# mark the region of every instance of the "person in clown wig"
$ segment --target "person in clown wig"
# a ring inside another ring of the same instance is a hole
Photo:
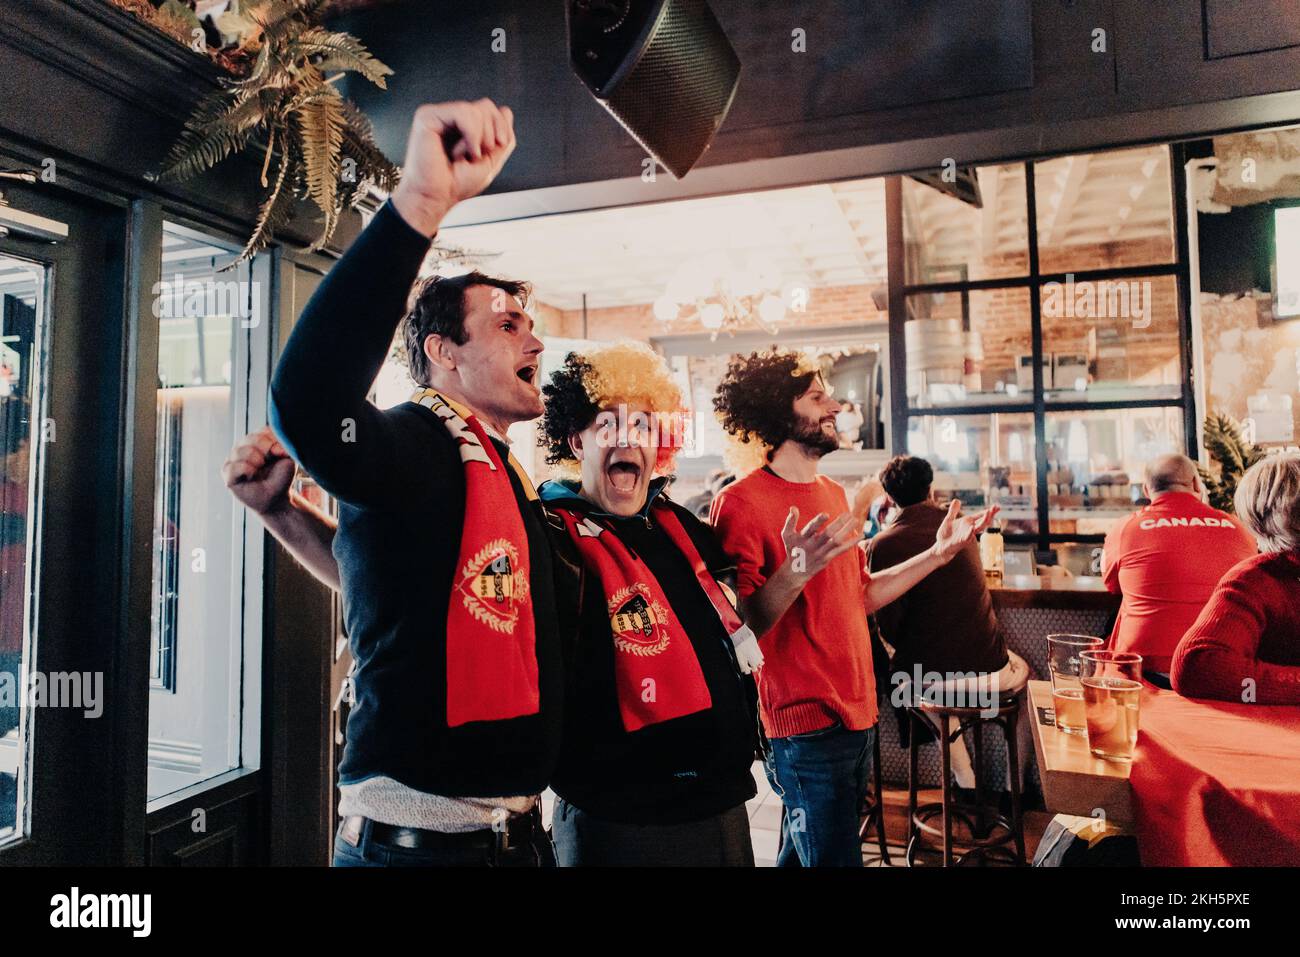
[[[753,632],[741,622],[728,584],[735,571],[708,526],[667,496],[667,486],[683,433],[682,395],[664,361],[644,344],[620,343],[569,354],[544,388],[545,408],[540,438],[549,462],[570,477],[544,483],[538,491],[550,514],[560,582],[567,567],[573,590],[560,596],[562,634],[575,636],[566,650],[566,705],[560,757],[551,784],[558,797],[551,827],[560,866],[612,865],[753,866],[746,802],[756,791],[751,769],[758,738],[751,671],[763,663]],[[565,612],[577,617],[570,628]]]

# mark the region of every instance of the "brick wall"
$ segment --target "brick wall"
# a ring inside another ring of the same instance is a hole
[[[787,312],[787,325],[797,323],[799,327],[821,327],[847,325],[886,320],[888,314],[876,310],[872,299],[870,286],[841,286],[811,289],[807,309],[803,313]],[[606,340],[626,338],[645,340],[657,336],[709,332],[696,321],[679,321],[667,326],[655,318],[651,304],[588,309],[588,338]],[[554,318],[554,326],[548,317],[547,333],[574,338],[582,338],[582,310],[558,310],[544,306]]]
[[[1200,302],[1205,351],[1207,411],[1220,411],[1240,422],[1251,416],[1246,401],[1251,395],[1269,394],[1275,400],[1285,395],[1291,398],[1294,441],[1300,441],[1300,319],[1275,323],[1271,319],[1271,299],[1249,296],[1227,297],[1203,293]]]
[[[1177,384],[1179,378],[1176,286],[1173,278],[1151,278],[1150,304],[1141,291],[1144,315],[1109,316],[1098,319],[1044,315],[1045,350],[1066,353],[1086,353],[1088,329],[1094,325],[1108,331],[1116,348],[1122,347],[1124,355],[1111,365],[1109,378],[1123,377],[1146,384]],[[971,326],[982,335],[984,387],[990,390],[998,379],[1015,382],[1014,364],[1018,355],[1029,353],[1029,292],[1022,288],[972,292],[970,298]],[[1106,268],[1168,260],[1169,240],[1154,239],[1132,242],[1049,248],[1042,251],[1043,272]],[[812,289],[806,312],[788,315],[801,327],[825,327],[886,320],[887,315],[874,307],[870,286],[842,286]],[[667,326],[656,319],[650,304],[588,310],[587,337],[605,340],[627,338],[646,340],[657,335],[708,332],[697,322],[680,322]],[[542,305],[548,334],[582,338],[582,310],[560,310]],[[953,293],[940,297],[915,297],[911,303],[914,315],[960,318],[960,295]],[[1010,254],[991,261],[988,271],[999,271],[1000,266],[1024,257]]]

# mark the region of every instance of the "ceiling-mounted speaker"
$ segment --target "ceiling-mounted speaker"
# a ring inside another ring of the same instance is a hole
[[[983,201],[976,167],[957,167],[950,181],[943,173],[930,172],[909,174],[911,179],[930,186],[939,191],[977,208],[983,208]]]
[[[730,109],[738,84],[740,61],[705,0],[567,0],[567,10],[571,63],[587,88],[651,156],[680,180],[705,152]]]

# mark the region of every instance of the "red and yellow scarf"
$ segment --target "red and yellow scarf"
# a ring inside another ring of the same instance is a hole
[[[530,591],[530,562],[527,535],[507,471],[486,431],[469,409],[430,389],[419,390],[411,399],[436,414],[456,440],[466,479],[465,515],[446,625],[447,723],[450,728],[476,721],[494,721],[535,714],[540,710],[535,628]],[[531,483],[512,453],[507,463],[516,472],[530,501],[537,497]]]
[[[654,575],[640,558],[631,552],[611,529],[586,516],[556,507],[587,569],[597,576],[606,600],[615,652],[615,684],[623,726],[628,732],[711,708],[711,697],[691,641]],[[651,514],[691,564],[697,578],[729,634],[742,628],[739,615],[707,568],[692,540],[670,507],[656,505]]]

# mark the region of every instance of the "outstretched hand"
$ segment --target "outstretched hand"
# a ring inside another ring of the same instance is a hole
[[[955,499],[950,503],[947,513],[936,534],[933,552],[941,561],[948,562],[977,536],[990,526],[999,509],[996,504],[972,516],[962,516],[962,503]]]
[[[834,558],[856,545],[861,535],[861,528],[855,514],[850,511],[829,522],[827,513],[821,513],[799,529],[799,509],[791,506],[781,533],[792,571],[808,580],[828,565]]]

